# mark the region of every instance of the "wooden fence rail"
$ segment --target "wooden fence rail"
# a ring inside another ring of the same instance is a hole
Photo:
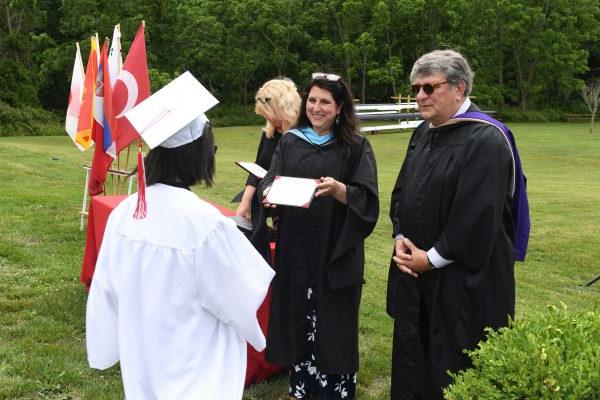
[[[591,120],[591,114],[565,114],[564,117],[567,122],[590,122]]]

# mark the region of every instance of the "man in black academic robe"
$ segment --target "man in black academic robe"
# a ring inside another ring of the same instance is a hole
[[[510,147],[500,131],[494,126],[478,122],[452,120],[456,115],[480,110],[468,100],[473,75],[465,59],[455,51],[434,51],[423,56],[416,62],[411,74],[412,88],[424,120],[414,131],[401,169],[392,193],[390,211],[395,241],[394,255],[390,266],[387,296],[387,312],[394,320],[391,399],[442,399],[442,389],[452,381],[447,371],[455,372],[470,366],[470,361],[464,350],[474,348],[485,336],[485,327],[499,328],[507,325],[510,317],[514,316],[515,294],[511,176],[514,167]]]

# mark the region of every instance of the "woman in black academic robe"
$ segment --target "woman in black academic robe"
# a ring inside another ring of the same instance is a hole
[[[279,217],[275,262],[277,274],[272,284],[271,305],[267,341],[266,357],[270,362],[290,366],[290,382],[289,395],[293,398],[307,398],[312,392],[328,399],[353,399],[355,395],[356,375],[358,368],[358,317],[364,266],[364,241],[374,228],[379,210],[376,165],[374,155],[369,142],[359,134],[351,94],[345,83],[337,76],[329,74],[313,75],[303,99],[297,128],[290,131],[281,139],[268,172],[257,189],[261,194],[269,189],[276,175],[320,179],[315,197],[308,208],[277,206]]]
[[[266,120],[266,125],[262,133],[257,152],[255,163],[268,171],[272,157],[281,137],[296,123],[301,100],[294,82],[287,78],[277,78],[267,81],[257,92],[255,98],[256,103],[255,108],[256,114],[263,116]],[[252,225],[256,226],[261,209],[258,197],[256,195],[256,189],[261,179],[250,173],[240,203],[236,211],[236,215],[240,215],[252,219]]]

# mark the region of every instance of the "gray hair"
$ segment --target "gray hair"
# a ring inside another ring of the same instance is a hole
[[[444,74],[448,82],[454,86],[461,80],[466,84],[465,88],[464,97],[468,96],[472,91],[474,73],[472,71],[463,55],[453,50],[435,50],[420,57],[413,66],[410,76],[411,83],[418,76],[427,76],[438,73]]]

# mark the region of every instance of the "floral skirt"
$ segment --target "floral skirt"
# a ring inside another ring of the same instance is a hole
[[[340,399],[351,400],[355,399],[356,381],[357,373],[343,374],[333,374],[321,373],[318,368],[316,357],[316,345],[315,341],[317,325],[316,314],[316,307],[312,298],[312,289],[308,288],[307,299],[309,305],[307,319],[308,328],[307,331],[307,340],[309,351],[309,355],[306,360],[294,365],[290,369],[289,396],[299,399],[308,399],[313,395],[317,395],[317,400],[336,400]]]

